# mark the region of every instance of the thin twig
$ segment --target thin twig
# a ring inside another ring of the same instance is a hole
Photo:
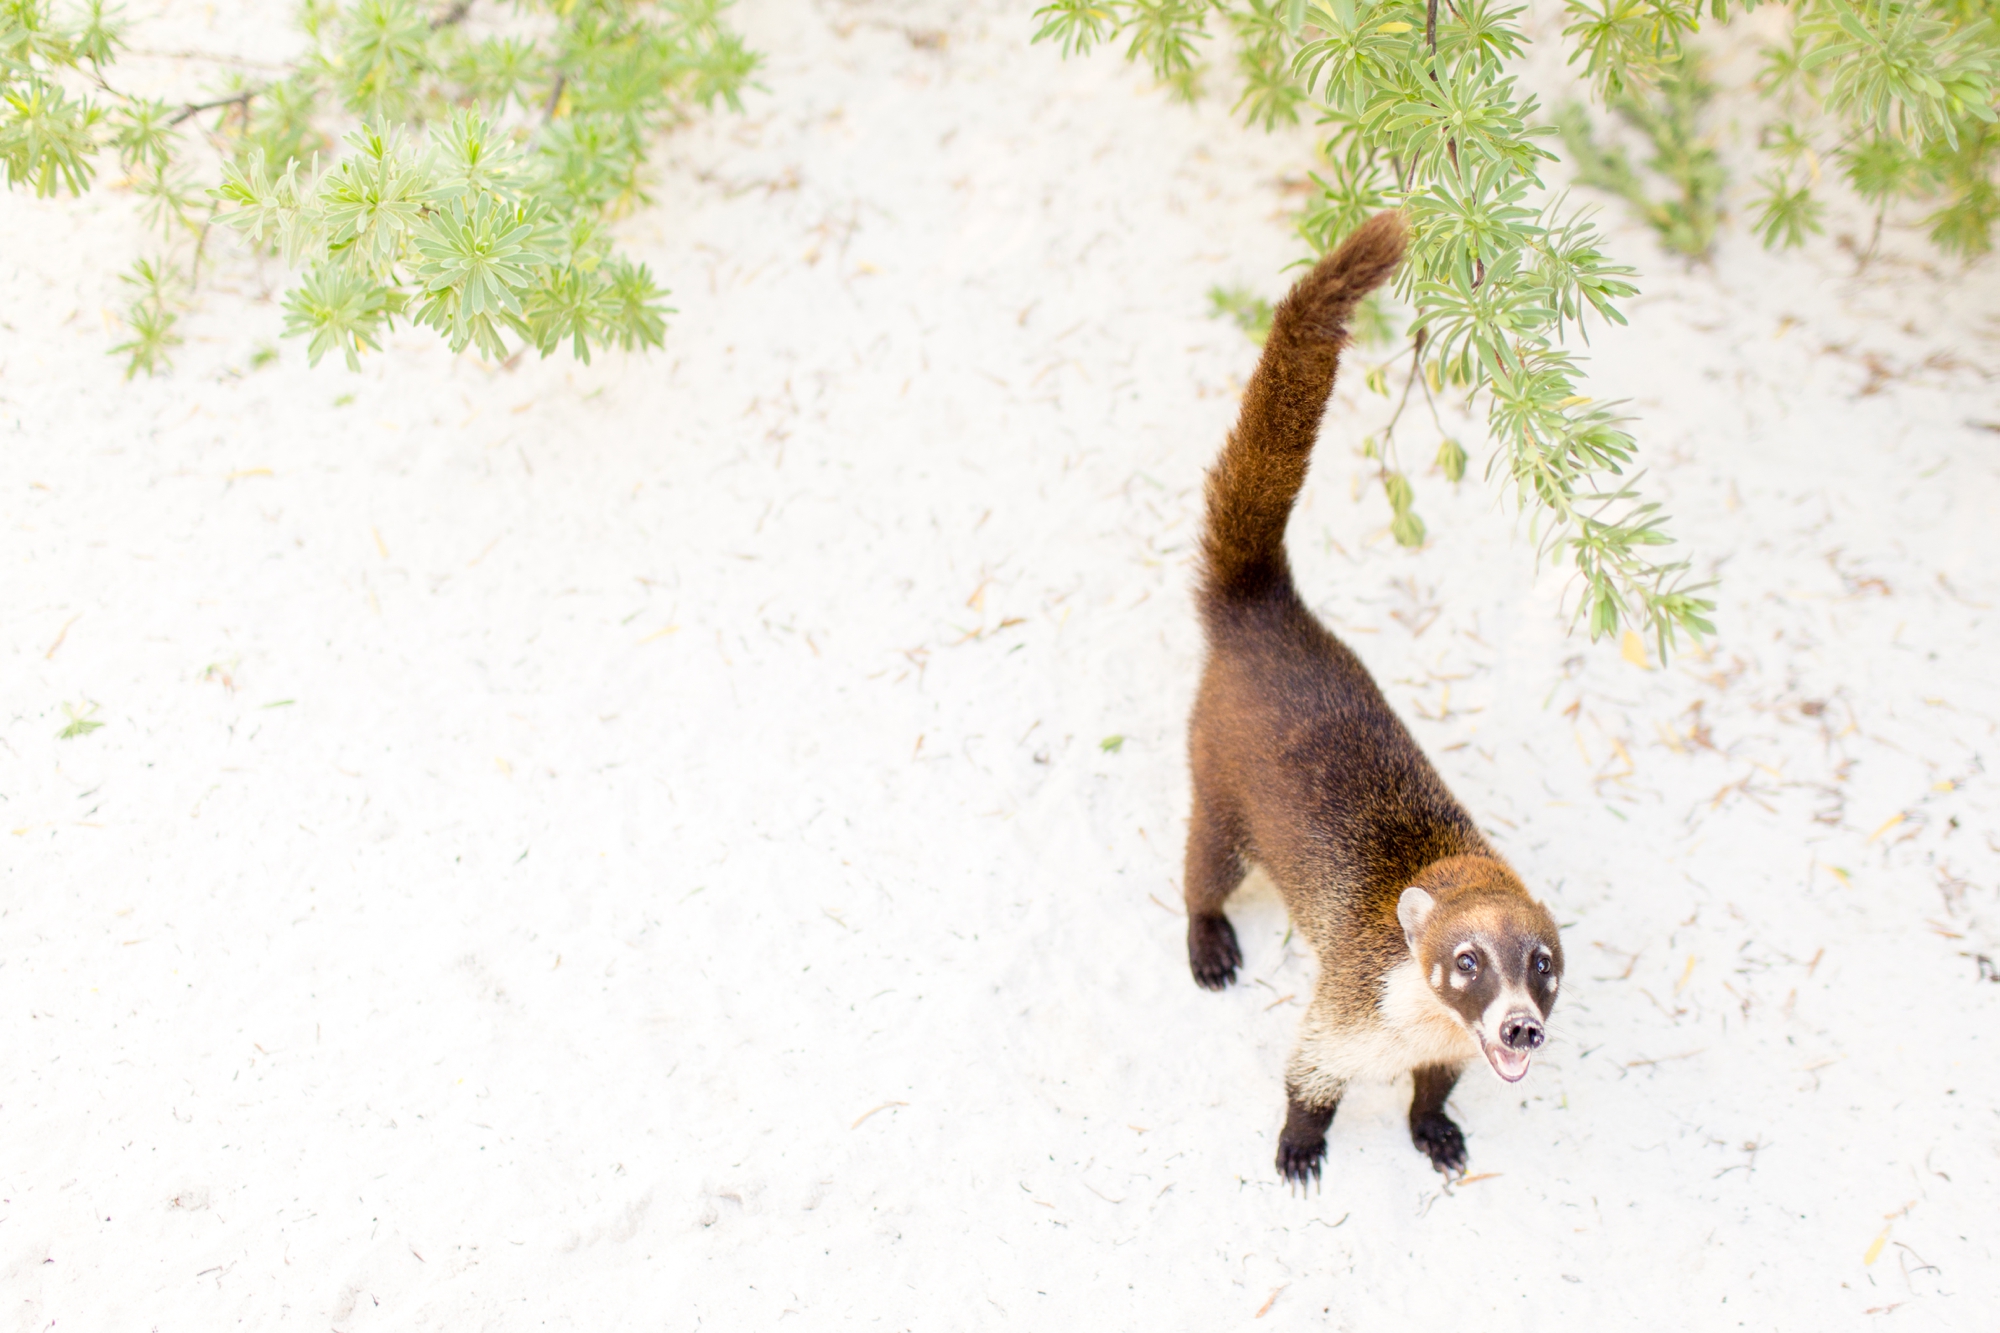
[[[128,47],[127,55],[161,59],[181,59],[202,60],[251,68],[276,69],[288,68],[284,63],[259,60],[240,56],[194,51],[161,51]]]
[[[1441,436],[1449,434],[1442,422],[1428,376],[1424,376],[1423,383],[1426,401],[1435,426]]]
[[[189,283],[190,295],[198,289],[199,269],[205,253],[206,242],[217,213],[217,208],[212,205],[209,214],[203,221],[197,232],[197,240],[191,263]]]
[[[557,76],[544,110],[543,119],[544,125],[552,120],[566,86],[566,74],[558,72]]]
[[[1425,339],[1425,330],[1419,328],[1413,338],[1412,366],[1396,409],[1384,429],[1381,444],[1377,454],[1378,478],[1386,489],[1392,472],[1391,466],[1394,447],[1393,432],[1407,403],[1412,385],[1421,374],[1421,354]]]
[[[1421,355],[1426,336],[1427,330],[1419,328],[1413,338],[1413,358],[1410,376],[1407,380],[1396,410],[1384,429],[1385,454],[1387,445],[1393,436],[1393,432],[1406,404],[1414,381],[1421,371]]]
[[[1857,256],[1856,277],[1864,272],[1871,260],[1875,257],[1881,237],[1887,205],[1886,201],[1876,210],[1871,237],[1867,247]]]
[[[246,114],[249,101],[257,95],[260,89],[248,89],[232,96],[204,103],[186,105],[168,121],[168,125],[177,125],[203,111],[234,105],[238,105],[244,108]]]

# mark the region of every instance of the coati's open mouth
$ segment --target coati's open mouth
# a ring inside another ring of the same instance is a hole
[[[1515,1008],[1498,1025],[1498,1041],[1490,1040],[1483,1031],[1478,1034],[1482,1050],[1495,1071],[1503,1080],[1510,1083],[1519,1081],[1527,1073],[1532,1055],[1545,1041],[1545,1028],[1539,1017],[1522,1008]]]
[[[1526,1049],[1516,1049],[1500,1044],[1481,1041],[1482,1050],[1495,1072],[1504,1080],[1510,1083],[1517,1082],[1525,1076],[1529,1068],[1532,1052]]]

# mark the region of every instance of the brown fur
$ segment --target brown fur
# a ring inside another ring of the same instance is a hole
[[[1362,663],[1306,609],[1293,585],[1284,545],[1284,529],[1304,479],[1354,305],[1391,275],[1404,250],[1402,216],[1385,212],[1369,220],[1301,280],[1277,308],[1262,358],[1246,390],[1238,424],[1209,477],[1198,601],[1209,650],[1189,733],[1194,794],[1185,876],[1190,964],[1198,983],[1217,990],[1232,980],[1242,958],[1222,905],[1253,862],[1267,870],[1320,962],[1315,994],[1287,1079],[1290,1107],[1278,1165],[1294,1181],[1318,1175],[1327,1125],[1351,1070],[1323,1053],[1346,1050],[1348,1064],[1419,1070],[1411,1112],[1412,1137],[1442,1171],[1463,1169],[1463,1140],[1442,1109],[1491,996],[1546,982],[1533,1001],[1545,1017],[1562,964],[1554,923],[1482,836],[1395,716]],[[1391,973],[1413,960],[1425,978],[1413,1028],[1389,1010]],[[1475,974],[1448,977],[1461,947],[1476,953]]]

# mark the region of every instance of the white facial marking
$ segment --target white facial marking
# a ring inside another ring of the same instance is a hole
[[[1482,1042],[1494,1045],[1501,1044],[1500,1029],[1508,1014],[1523,1012],[1539,1016],[1539,1007],[1526,989],[1519,986],[1509,986],[1493,999],[1482,1013],[1475,1029]]]
[[[1492,1000],[1481,1016],[1478,1027],[1482,1039],[1498,1045],[1500,1025],[1509,1013],[1524,1009],[1534,1013],[1536,1007],[1532,999],[1524,989],[1517,987],[1508,987]]]
[[[1433,966],[1430,977],[1431,984],[1434,988],[1442,986],[1444,973],[1443,964],[1439,963]]]

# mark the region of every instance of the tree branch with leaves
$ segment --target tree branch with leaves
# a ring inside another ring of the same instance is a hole
[[[621,214],[647,203],[647,157],[661,136],[703,110],[738,109],[760,61],[721,20],[726,0],[527,0],[423,6],[412,0],[308,0],[300,13],[306,50],[273,78],[252,82],[232,73],[220,90],[179,104],[122,93],[113,81],[124,32],[104,0],[91,0],[63,21],[47,0],[0,0],[0,164],[9,184],[45,197],[90,189],[102,157],[113,154],[164,249],[137,262],[125,279],[136,291],[126,313],[128,374],[166,369],[218,221],[302,274],[284,298],[284,334],[305,338],[311,362],[337,351],[352,369],[399,321],[436,331],[455,352],[470,348],[497,361],[529,346],[545,357],[563,346],[587,362],[594,349],[659,347],[669,311],[650,271],[615,252],[607,227]]]
[[[1419,386],[1436,417],[1434,394],[1456,392],[1472,410],[1481,404],[1496,447],[1488,469],[1530,516],[1542,557],[1570,564],[1581,584],[1575,612],[1594,638],[1630,625],[1651,632],[1663,657],[1681,636],[1712,633],[1702,586],[1689,584],[1687,563],[1654,558],[1670,541],[1660,509],[1636,490],[1636,444],[1616,409],[1585,394],[1576,350],[1587,316],[1623,324],[1618,303],[1635,292],[1632,269],[1610,261],[1589,218],[1545,187],[1541,173],[1554,158],[1535,98],[1520,91],[1513,73],[1526,48],[1516,9],[1478,0],[1220,0],[1173,9],[1178,32],[1162,35],[1163,11],[1146,0],[1055,0],[1040,10],[1038,40],[1056,41],[1073,54],[1133,34],[1128,54],[1154,55],[1154,73],[1177,88],[1188,84],[1211,17],[1233,35],[1243,91],[1237,111],[1264,128],[1293,124],[1310,112],[1323,130],[1315,201],[1298,220],[1303,239],[1322,254],[1378,209],[1404,209],[1412,240],[1394,290],[1411,309],[1408,365],[1392,425],[1368,441],[1398,543],[1421,546],[1426,534],[1409,477],[1396,460],[1395,424]],[[1465,451],[1439,427],[1438,466],[1454,482],[1465,471]],[[1662,35],[1640,25],[1613,29],[1664,61],[1673,54]]]

